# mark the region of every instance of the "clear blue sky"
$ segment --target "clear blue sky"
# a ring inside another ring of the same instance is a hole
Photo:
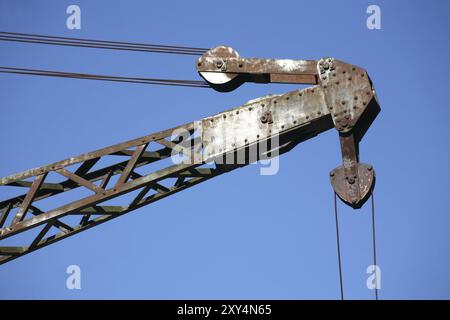
[[[209,47],[225,44],[235,47],[242,56],[253,57],[314,59],[330,56],[367,68],[376,88],[382,110],[361,144],[361,160],[373,164],[377,171],[376,196],[379,264],[382,271],[381,299],[428,298],[450,298],[450,213],[448,199],[450,140],[448,95],[450,8],[449,1],[261,1],[131,1],[34,1],[0,0],[0,31],[7,31],[112,40]],[[192,298],[338,299],[339,291],[332,195],[327,173],[341,162],[337,133],[332,130],[304,143],[281,157],[279,174],[261,177],[258,166],[253,165],[217,178],[21,258],[0,267],[0,298]],[[205,117],[269,93],[280,93],[291,90],[292,86],[248,84],[229,94],[202,89],[176,88],[52,78],[0,75],[1,122],[0,131],[0,177]],[[103,74],[196,79],[195,58],[142,53],[8,43],[0,44],[0,65]],[[366,288],[366,267],[371,264],[370,206],[355,211],[340,204],[344,283],[346,298],[373,299],[373,292]],[[366,7],[377,3],[382,9],[382,30],[376,31],[366,29]],[[82,271],[82,290],[66,290],[66,266],[78,264]],[[82,12],[82,30],[66,29],[66,7],[71,4],[80,5]]]

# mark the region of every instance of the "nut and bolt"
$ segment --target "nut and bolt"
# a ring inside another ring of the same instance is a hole
[[[356,177],[357,179],[356,175],[352,176],[347,176],[346,179],[347,180],[349,184],[354,184],[356,181]]]

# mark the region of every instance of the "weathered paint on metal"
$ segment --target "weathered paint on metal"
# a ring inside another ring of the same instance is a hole
[[[198,72],[218,91],[230,91],[245,82],[281,82],[314,84],[316,86],[279,95],[272,95],[252,100],[241,106],[197,121],[57,162],[0,179],[0,186],[6,187],[10,186],[26,188],[28,192],[0,202],[0,240],[37,228],[42,228],[28,245],[17,247],[0,246],[0,264],[4,263],[109,220],[207,180],[245,165],[257,159],[269,158],[288,151],[300,143],[334,127],[339,131],[343,164],[330,173],[332,186],[341,199],[354,208],[360,207],[366,200],[374,186],[375,174],[371,166],[359,163],[358,144],[379,111],[378,101],[367,73],[362,69],[331,58],[325,58],[318,61],[306,60],[247,59],[239,57],[236,51],[228,47],[218,47],[207,52],[197,63]],[[47,210],[40,209],[38,202],[78,188],[84,188],[90,191],[90,195]],[[175,164],[141,175],[134,171],[168,158],[174,153],[182,153],[191,161]],[[139,189],[138,194],[130,201],[118,206],[102,205],[105,201],[131,192]],[[107,156],[115,156],[121,159],[111,165],[98,166],[99,160]],[[80,222],[69,225],[60,219],[68,215],[81,216]],[[64,180],[57,182],[45,181],[51,172],[58,173]],[[53,235],[47,235],[52,228],[57,228],[59,232]],[[249,157],[249,150],[256,150],[256,157]],[[244,161],[240,163],[237,155],[244,153]],[[146,151],[150,144],[160,148]],[[79,168],[72,172],[69,167],[77,164]],[[265,142],[269,148],[259,148]],[[270,143],[276,137],[278,144]],[[187,131],[188,137],[180,136]],[[226,162],[234,158],[236,162]]]

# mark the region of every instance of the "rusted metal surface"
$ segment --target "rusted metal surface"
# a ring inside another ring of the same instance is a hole
[[[377,98],[368,75],[365,69],[330,58],[325,58],[318,61],[318,69],[320,76],[320,84],[324,91],[327,105],[333,120],[335,127],[338,131],[341,145],[343,165],[330,172],[332,185],[338,196],[347,204],[354,208],[359,208],[366,202],[375,183],[375,173],[371,165],[359,164],[359,152],[358,144],[380,110]]]
[[[199,73],[207,82],[210,86],[219,91],[223,92],[227,92],[235,89],[245,82],[271,83],[317,84],[317,62],[313,60],[270,59],[248,58],[241,58],[235,49],[224,46],[219,46],[208,51],[201,57],[197,60],[197,69]]]
[[[0,179],[0,186],[25,188],[26,192],[0,202],[0,241],[30,231],[36,236],[22,246],[0,246],[0,264],[9,261],[77,233],[217,176],[261,159],[267,159],[288,151],[300,143],[334,127],[338,130],[341,144],[343,164],[331,172],[332,186],[341,199],[356,209],[363,204],[374,185],[375,175],[372,166],[359,163],[358,144],[379,111],[379,105],[367,74],[363,69],[329,58],[316,61],[304,60],[241,59],[236,51],[227,47],[217,47],[201,57],[197,65],[198,71],[218,91],[228,91],[245,82],[282,82],[315,84],[315,86],[279,95],[272,95],[252,100],[243,105],[197,121],[57,162]],[[40,201],[57,199],[68,192],[79,188],[89,191],[87,195],[44,210]],[[104,202],[135,191],[132,196],[121,205],[109,205]],[[178,163],[164,163],[174,154],[184,154],[185,161]],[[69,223],[63,219],[68,216],[80,216],[79,223]],[[113,164],[101,165],[104,157],[117,159]],[[50,182],[49,175],[54,173],[63,180]],[[157,162],[162,163],[161,169],[151,171],[151,166]]]
[[[204,154],[208,157],[213,156],[217,156],[225,150],[232,150],[237,148],[241,148],[258,141],[282,134],[286,131],[308,125],[322,117],[326,118],[330,117],[321,88],[315,87],[300,90],[296,90],[282,95],[273,95],[255,100],[249,102],[241,107],[229,110],[203,120],[203,142],[205,146]]]
[[[259,141],[253,140],[245,145],[208,156],[204,156],[204,150],[198,150],[198,156],[202,161],[198,163],[172,165],[143,176],[130,174],[135,167],[143,167],[153,162],[165,159],[170,154],[168,149],[179,151],[175,146],[180,146],[186,151],[186,141],[168,140],[174,130],[167,130],[167,136],[162,139],[162,134],[150,135],[144,138],[121,144],[59,162],[53,166],[46,166],[34,169],[37,172],[57,172],[68,179],[57,183],[51,183],[52,188],[44,188],[45,184],[43,179],[38,189],[35,184],[21,183],[22,177],[33,177],[30,171],[1,179],[12,186],[20,185],[26,188],[31,187],[28,193],[32,192],[34,196],[33,207],[23,214],[23,221],[17,221],[4,228],[0,229],[0,240],[5,239],[36,228],[42,228],[39,233],[30,244],[19,247],[0,247],[0,263],[6,262],[60,240],[96,225],[158,200],[218,175],[249,163],[223,163],[221,159],[228,153],[238,153]],[[46,211],[39,209],[39,200],[46,199],[77,188],[86,188],[95,194]],[[287,128],[282,132],[276,133],[281,135],[281,141],[286,145],[286,149],[295,145],[300,137],[306,139],[319,133],[330,127],[331,120],[326,125],[322,124],[314,129],[305,130],[300,134],[292,132],[304,125],[299,123],[297,128]],[[104,156],[113,155],[120,157],[129,156],[128,161],[121,161],[117,164],[98,169],[85,164],[100,155]],[[104,206],[100,203],[135,190],[141,190],[136,197],[122,206]],[[1,202],[0,206],[4,216],[3,221],[10,214],[12,208],[20,209],[22,205],[24,196],[20,195]],[[204,135],[199,139],[194,137],[194,122],[181,127],[192,134],[188,141],[193,140],[191,151],[195,150],[194,146],[199,143],[202,145]],[[98,187],[92,183],[113,176],[124,177],[124,173],[130,180],[121,177],[115,184],[102,184]],[[81,215],[80,223],[73,225],[68,225],[59,220],[69,215]],[[147,145],[146,141],[158,136],[158,140],[154,139],[150,142],[164,147],[156,152],[145,151]],[[67,169],[70,165],[84,161],[76,171],[72,172]],[[218,163],[215,168],[201,168],[208,162]],[[58,233],[47,236],[48,232],[55,228],[59,228]],[[173,178],[177,178],[176,182],[170,185],[163,183]],[[118,150],[119,146],[128,148],[123,150]],[[272,156],[265,153],[264,158]],[[260,137],[261,141],[269,137]],[[288,142],[293,142],[292,146],[288,146]],[[104,152],[108,149],[110,153]],[[130,151],[134,146],[135,150]]]
[[[205,53],[198,61],[197,68],[199,72],[212,87],[219,91],[227,91],[235,88],[245,82],[275,82],[319,84],[305,91],[301,90],[298,94],[305,93],[301,99],[294,99],[298,95],[291,93],[271,97],[270,101],[265,101],[265,109],[258,103],[249,104],[248,112],[239,117],[242,121],[233,121],[238,127],[247,127],[243,136],[236,133],[244,131],[230,126],[227,120],[234,113],[227,113],[209,124],[211,137],[215,138],[215,142],[210,141],[209,153],[217,152],[215,144],[225,144],[215,137],[227,137],[227,147],[240,146],[251,137],[277,133],[279,128],[288,127],[295,121],[314,120],[319,117],[330,116],[340,137],[343,161],[343,165],[332,172],[332,185],[335,191],[343,201],[354,208],[358,208],[363,205],[374,185],[375,177],[373,169],[367,170],[367,166],[359,163],[357,145],[380,110],[376,95],[366,71],[359,67],[331,58],[323,58],[318,61],[302,60],[245,59],[240,57],[234,49],[227,47],[217,47]],[[253,123],[257,115],[261,120],[260,126],[248,126],[247,121]],[[279,115],[283,115],[283,119],[279,120]],[[218,81],[218,74],[223,75]],[[282,102],[273,107],[275,102]]]
[[[372,166],[367,164],[359,163],[358,154],[358,145],[353,135],[340,135],[341,148],[343,161],[342,165],[332,171],[330,175],[332,185],[336,193],[342,201],[354,208],[359,208],[363,205],[370,195],[370,191],[373,189],[375,180],[375,173]]]

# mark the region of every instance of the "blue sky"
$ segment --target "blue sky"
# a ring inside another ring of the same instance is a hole
[[[210,1],[24,1],[0,0],[0,31],[7,31],[99,39],[206,47],[224,44],[234,47],[244,57],[315,59],[331,56],[367,69],[375,85],[382,110],[361,143],[361,161],[373,164],[377,173],[376,189],[378,258],[382,273],[380,299],[450,299],[450,219],[447,185],[449,179],[450,139],[448,97],[450,5],[448,1],[296,1],[229,1],[220,4]],[[0,298],[47,298],[226,299],[339,299],[339,291],[332,195],[327,173],[341,162],[337,131],[331,130],[300,145],[280,158],[280,172],[273,176],[261,176],[256,165],[234,171],[21,258],[0,267]],[[0,91],[2,123],[0,127],[0,177],[205,117],[269,93],[284,93],[296,86],[247,84],[228,94],[205,89],[177,88],[66,79],[0,75]],[[196,79],[195,58],[142,53],[10,43],[1,42],[0,63],[5,66],[117,75]],[[371,218],[368,204],[358,211],[340,204],[341,241],[345,295],[350,299],[373,299],[373,292],[366,288],[366,267],[371,264]],[[79,265],[82,271],[82,290],[66,290],[66,267],[73,264]],[[72,4],[80,5],[82,15],[82,30],[67,30],[65,9]],[[382,14],[382,30],[366,29],[366,8],[371,4],[379,4]],[[4,190],[0,190],[1,199],[6,197]]]

